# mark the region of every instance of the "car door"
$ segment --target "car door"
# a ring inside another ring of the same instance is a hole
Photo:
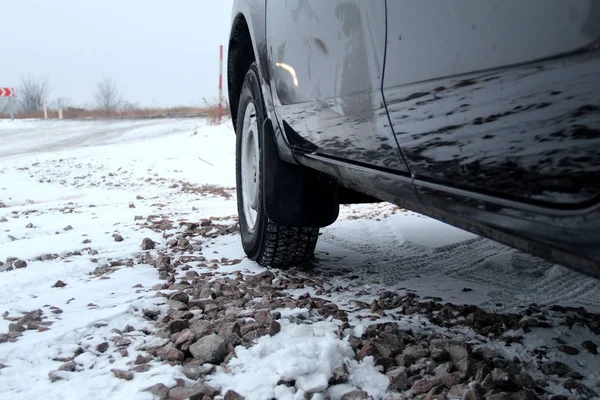
[[[600,195],[600,66],[598,39],[600,35],[600,2],[592,0],[573,1],[551,0],[473,0],[423,1],[397,0],[387,2],[388,18],[388,40],[383,90],[393,128],[405,159],[418,184],[441,184],[548,206],[581,207]]]
[[[319,154],[358,163],[402,171],[406,169],[390,127],[381,92],[384,66],[385,46],[385,0],[360,1],[326,0],[272,0],[267,2],[267,40],[273,102],[280,125],[284,127],[287,138],[295,146],[303,147]]]

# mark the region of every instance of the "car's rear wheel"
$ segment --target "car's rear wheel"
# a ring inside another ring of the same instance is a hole
[[[246,74],[240,97],[236,126],[236,168],[238,212],[243,248],[249,258],[265,266],[285,267],[300,264],[311,258],[317,243],[319,228],[295,226],[282,226],[271,221],[265,212],[263,182],[263,144],[264,140],[263,123],[265,119],[264,105],[256,63],[253,63]],[[282,176],[277,179],[294,179],[294,176]],[[276,162],[284,163],[280,159]]]

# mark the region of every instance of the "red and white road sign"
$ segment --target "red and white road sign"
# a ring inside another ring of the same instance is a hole
[[[0,97],[14,97],[15,95],[15,90],[12,88],[0,88]]]

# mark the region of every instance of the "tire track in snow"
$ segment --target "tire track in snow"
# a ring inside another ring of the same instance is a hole
[[[379,290],[396,289],[408,286],[402,283],[412,279],[421,279],[425,281],[430,277],[445,277],[464,282],[464,288],[471,284],[486,287],[488,300],[479,305],[498,311],[512,311],[525,304],[549,305],[554,304],[574,304],[591,308],[600,308],[600,280],[596,280],[533,256],[481,237],[477,237],[439,246],[429,246],[411,241],[402,241],[395,229],[396,224],[402,224],[403,216],[399,215],[379,223],[369,219],[358,219],[351,221],[344,221],[338,226],[324,230],[317,248],[315,266],[317,271],[337,275],[335,281],[350,289],[358,290],[370,286]],[[363,231],[360,235],[352,234]]]

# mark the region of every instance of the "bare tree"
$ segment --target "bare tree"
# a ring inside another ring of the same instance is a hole
[[[19,87],[18,95],[21,108],[24,111],[37,111],[42,109],[44,102],[48,95],[50,90],[48,77],[40,77],[36,78],[30,75],[20,77],[21,81]]]
[[[50,108],[59,109],[66,109],[72,105],[72,102],[70,98],[64,97],[60,97],[55,99],[52,103],[52,107]]]
[[[118,109],[122,102],[121,94],[112,78],[105,77],[96,84],[94,94],[96,104],[99,109],[104,110],[107,114],[108,117]]]

